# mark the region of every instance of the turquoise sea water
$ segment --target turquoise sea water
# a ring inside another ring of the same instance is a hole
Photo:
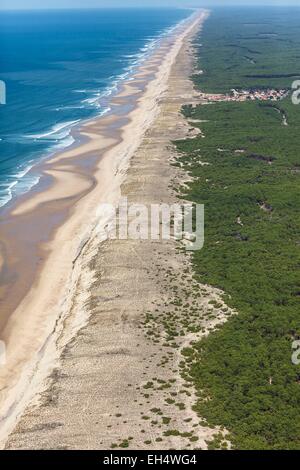
[[[28,171],[37,162],[56,151],[72,144],[71,128],[82,120],[105,113],[109,106],[109,97],[117,90],[118,86],[150,52],[156,45],[160,37],[191,13],[188,9],[104,9],[106,10],[6,12],[0,12],[0,80],[5,81],[7,92],[7,105],[0,105],[0,208],[18,194],[25,192],[38,182],[38,175],[32,176]]]

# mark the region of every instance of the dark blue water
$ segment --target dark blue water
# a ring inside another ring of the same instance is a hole
[[[121,80],[127,77],[156,44],[159,37],[190,14],[189,10],[169,9],[136,9],[120,10],[113,9],[109,10],[0,12],[0,79],[6,83],[7,91],[7,105],[0,105],[0,207],[14,196],[28,190],[38,180],[26,172],[43,157],[69,145],[73,142],[70,133],[71,127],[80,121],[105,112],[109,101],[108,96],[115,91]]]

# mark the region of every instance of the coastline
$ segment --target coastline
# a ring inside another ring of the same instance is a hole
[[[136,71],[159,46],[162,40],[171,33],[190,16],[189,9],[185,9],[187,17],[175,19],[170,26],[165,26],[144,38],[136,49],[124,49],[118,61],[121,66],[114,67],[105,74],[102,79],[98,75],[93,78],[91,73],[86,66],[87,78],[91,78],[94,83],[93,88],[83,86],[84,78],[73,86],[70,94],[75,94],[76,98],[65,104],[63,96],[54,107],[45,102],[41,102],[41,107],[45,106],[43,115],[45,116],[53,111],[62,113],[52,124],[48,121],[40,122],[38,127],[24,129],[23,133],[6,136],[8,141],[17,141],[27,146],[36,143],[42,146],[38,152],[33,147],[31,153],[27,148],[20,161],[16,160],[12,169],[8,174],[4,169],[4,176],[1,180],[0,205],[0,216],[2,216],[2,207],[4,211],[32,189],[39,184],[40,175],[34,170],[54,156],[60,154],[74,146],[78,146],[80,142],[76,138],[80,133],[80,129],[84,123],[101,117],[110,112],[110,103],[112,98],[119,93],[125,83],[132,79]],[[63,121],[62,119],[65,110],[80,110],[76,113],[65,115]],[[85,111],[82,117],[81,109]]]
[[[6,342],[8,367],[0,373],[2,387],[1,408],[1,437],[3,442],[30,399],[44,386],[43,382],[58,360],[60,351],[86,322],[88,317],[88,309],[82,309],[76,320],[67,318],[71,310],[78,280],[82,275],[78,254],[90,257],[85,252],[86,244],[106,221],[98,216],[96,209],[100,202],[116,203],[120,196],[120,187],[125,178],[130,159],[139,146],[143,137],[159,113],[159,102],[166,91],[169,73],[186,38],[193,33],[205,18],[205,12],[191,17],[182,30],[166,38],[158,50],[153,53],[135,76],[134,80],[125,85],[124,90],[112,100],[112,105],[124,107],[116,118],[111,115],[90,121],[83,126],[80,134],[85,138],[83,143],[58,155],[43,165],[43,173],[49,177],[44,191],[38,192],[29,199],[25,199],[12,210],[4,238],[10,241],[10,252],[18,263],[18,238],[13,245],[9,239],[11,229],[15,231],[20,223],[30,227],[30,236],[34,227],[35,238],[26,241],[26,259],[22,258],[24,272],[30,288],[20,303],[9,318],[1,337]],[[45,241],[45,220],[52,236]],[[82,304],[88,299],[88,292],[80,293]],[[88,287],[93,277],[89,273],[84,281]],[[28,260],[33,261],[32,278],[28,265]],[[22,266],[15,264],[22,279]],[[59,351],[55,343],[60,337],[61,343]],[[133,109],[128,113],[128,100]],[[66,335],[66,323],[70,329]],[[20,235],[24,241],[24,231]],[[18,297],[14,291],[14,301]],[[17,348],[14,342],[18,337]]]

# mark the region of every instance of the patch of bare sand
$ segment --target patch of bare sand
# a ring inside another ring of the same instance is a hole
[[[67,170],[66,168],[62,169],[53,169],[44,172],[55,179],[55,191],[51,185],[50,188],[37,195],[32,197],[16,207],[16,208],[12,213],[12,215],[22,215],[36,209],[39,205],[53,201],[62,200],[65,198],[71,197],[83,193],[91,187],[92,183],[91,179],[83,175],[76,173],[73,169]]]

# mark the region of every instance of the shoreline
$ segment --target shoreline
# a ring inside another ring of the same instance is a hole
[[[33,250],[27,258],[26,275],[20,276],[19,266],[8,273],[10,266],[5,259],[10,257],[5,242],[11,243],[11,239],[18,230],[14,225],[15,221],[14,216],[26,215],[29,211],[36,210],[38,205],[51,201],[59,200],[66,205],[65,214],[61,214],[61,218],[67,219],[70,215],[66,213],[96,185],[101,176],[95,177],[99,170],[98,165],[106,155],[124,140],[122,133],[126,126],[133,117],[148,84],[152,82],[159,66],[155,65],[149,67],[147,63],[152,61],[152,57],[159,56],[161,47],[167,49],[164,45],[169,39],[171,44],[177,35],[198,14],[195,12],[171,28],[171,32],[156,40],[161,43],[148,58],[142,61],[142,65],[137,65],[136,73],[123,82],[117,94],[113,96],[108,113],[81,121],[74,126],[70,135],[74,138],[74,142],[66,149],[56,152],[46,160],[37,163],[31,170],[39,176],[39,182],[26,193],[21,195],[1,208],[0,233],[0,269],[4,266],[4,270],[0,272],[0,294],[2,305],[2,314],[0,318],[0,338],[8,316],[16,309],[31,287],[33,278],[29,281],[30,273],[28,269],[28,264],[34,257]],[[35,240],[34,233],[29,234],[32,239],[27,242],[34,247],[45,245],[50,242],[58,228],[63,224],[62,219],[45,223],[41,234]],[[4,291],[10,288],[10,280],[16,273],[22,278],[28,277],[27,288],[18,296],[15,288],[13,298],[14,304],[10,306]],[[82,194],[78,191],[72,191],[72,176],[75,183],[75,173],[78,180],[90,180],[90,189],[87,181],[82,183],[83,189]],[[40,264],[39,260],[46,257],[45,253],[35,253],[36,264]],[[123,117],[127,122],[120,121],[117,125],[112,126],[112,121],[117,117]],[[20,226],[34,226],[34,221],[24,221],[20,220]],[[21,236],[11,251],[15,255],[15,250],[23,241]],[[58,187],[53,196],[47,194],[55,185]],[[146,73],[140,72],[146,62]],[[61,166],[62,170],[55,168],[56,162]],[[70,173],[64,178],[63,171]],[[100,153],[91,157],[91,152]],[[12,228],[6,228],[12,221]],[[5,313],[5,309],[9,309],[9,314]],[[67,164],[70,159],[72,167]],[[96,123],[100,123],[99,130]],[[106,139],[107,145],[103,145]],[[67,198],[72,199],[68,203]],[[44,232],[48,232],[46,238]],[[64,188],[67,182],[68,187]],[[27,246],[26,251],[31,247]]]
[[[1,338],[6,342],[8,366],[6,372],[0,370],[0,382],[2,386],[1,409],[1,429],[0,438],[3,442],[26,405],[42,385],[43,380],[53,368],[60,356],[54,338],[64,337],[66,317],[72,309],[73,294],[81,274],[78,258],[78,252],[82,255],[86,243],[105,222],[95,211],[100,202],[116,203],[120,196],[120,186],[124,180],[130,159],[139,146],[143,137],[159,113],[159,101],[166,91],[169,74],[186,37],[206,18],[204,12],[192,16],[182,30],[164,39],[158,50],[153,53],[141,67],[134,80],[128,83],[124,90],[112,100],[113,106],[124,105],[124,112],[116,113],[116,117],[109,115],[94,119],[82,126],[81,133],[85,139],[83,143],[56,156],[43,165],[43,171],[53,182],[45,190],[22,202],[12,210],[12,215],[4,220],[11,222],[3,237],[8,244],[15,268],[22,279],[22,267],[18,262],[18,242],[14,245],[9,238],[12,230],[18,233],[18,223],[28,224],[30,237],[34,228],[35,237],[25,240],[26,255],[23,270],[27,277],[28,290],[22,285],[24,297],[8,320]],[[85,323],[89,313],[83,310],[62,341],[64,346]],[[49,219],[52,224],[49,231],[55,235],[45,240],[45,222],[49,225]],[[28,260],[33,261],[33,277],[29,277]],[[126,119],[126,105],[136,104]],[[87,276],[86,285],[93,279]],[[13,343],[18,336],[18,347]],[[25,232],[20,233],[23,242]],[[88,293],[82,293],[82,301]],[[14,291],[14,300],[18,297]],[[38,366],[38,373],[33,373]],[[74,185],[78,188],[74,193]]]
[[[51,161],[54,157],[81,144],[82,137],[80,133],[82,127],[91,121],[100,119],[104,116],[111,113],[110,103],[113,98],[121,95],[123,86],[134,78],[136,72],[151,55],[156,50],[160,47],[160,43],[168,36],[169,36],[188,20],[191,17],[192,13],[190,15],[162,31],[156,36],[146,40],[144,45],[139,51],[132,55],[133,60],[121,71],[114,76],[111,76],[112,82],[104,88],[96,99],[95,96],[87,97],[86,100],[93,100],[101,102],[103,110],[88,117],[82,119],[74,117],[74,121],[60,123],[63,129],[67,128],[70,132],[61,140],[62,144],[65,138],[71,137],[74,141],[67,145],[57,149],[55,145],[46,149],[40,159],[25,166],[19,169],[25,175],[32,173],[32,177],[38,181],[30,185],[29,189],[14,196],[8,196],[5,203],[0,205],[0,216],[6,213],[22,199],[29,197],[32,191],[36,191],[37,187],[40,183],[40,174],[35,174],[37,168],[42,167],[44,163]],[[184,8],[196,12],[198,8]],[[21,181],[16,180],[11,184],[14,185]],[[55,130],[53,125],[50,133]]]

